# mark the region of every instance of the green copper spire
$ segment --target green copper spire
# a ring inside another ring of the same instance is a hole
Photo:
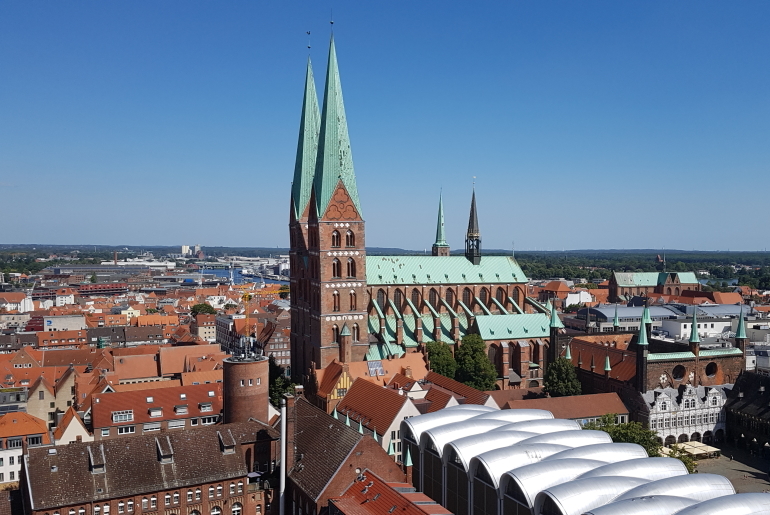
[[[745,329],[745,325],[742,305],[741,308],[735,338],[738,339],[747,339],[747,337]]]
[[[391,440],[388,447],[388,451],[387,452],[389,456],[395,456],[394,446],[393,445],[393,441]]]
[[[342,336],[351,336],[351,332],[346,323],[344,323],[339,335]]]
[[[349,413],[346,413],[346,417],[345,424],[349,427],[351,427]]]
[[[335,420],[339,420],[338,411],[337,413],[336,407],[333,411],[332,415]]]
[[[364,433],[364,432],[361,420],[359,418],[359,423],[358,432],[363,435]]]
[[[618,327],[620,326],[619,322],[618,311],[618,307],[616,303],[615,305],[615,312],[613,322],[613,327]]]
[[[647,346],[648,344],[646,328],[644,321],[644,317],[641,323],[640,324],[639,335],[637,343],[639,345]]]
[[[699,335],[697,329],[697,307],[693,306],[693,315],[692,320],[691,335],[689,341],[691,343],[700,343]]]
[[[604,369],[605,372],[609,372],[612,370],[611,368],[609,355],[607,354],[605,358],[605,362]]]
[[[434,246],[439,247],[447,247],[448,245],[445,238],[444,222],[443,205],[443,201],[442,194],[440,194],[440,198],[439,205],[437,226],[436,239]]]
[[[555,310],[555,307],[551,309],[551,313],[550,328],[555,329],[561,329],[565,327],[558,316],[556,309]]]
[[[375,442],[379,442],[379,438],[377,433],[376,431],[376,427],[375,427],[372,435]]]
[[[411,455],[409,450],[409,446],[407,445],[404,461],[404,466],[409,467],[413,466]]]
[[[298,141],[292,190],[292,207],[295,219],[299,219],[302,215],[309,202],[313,185],[318,145],[318,140],[320,125],[320,113],[310,58],[308,58],[303,102]]]
[[[566,349],[564,358],[570,361],[571,361],[572,357],[571,355],[571,351],[569,343],[568,342]]]
[[[320,218],[324,215],[339,181],[343,183],[360,217],[361,212],[354,170],[337,60],[333,35],[330,43],[326,81],[325,86],[318,147],[318,152],[315,164],[314,187],[317,211]]]
[[[642,316],[642,324],[652,324],[652,320],[650,314],[648,306],[645,305]]]

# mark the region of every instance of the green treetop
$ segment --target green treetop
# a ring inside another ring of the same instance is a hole
[[[494,366],[488,358],[486,346],[483,340],[479,335],[473,334],[469,334],[464,337],[455,357],[458,367],[456,373],[455,379],[465,384],[482,391],[491,390],[495,388],[497,377],[497,372]]]
[[[574,366],[571,361],[563,357],[559,357],[552,363],[548,366],[544,380],[544,391],[554,397],[581,395],[581,385],[577,377]]]

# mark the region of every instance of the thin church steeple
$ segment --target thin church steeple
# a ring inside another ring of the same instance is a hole
[[[317,156],[315,165],[314,188],[316,207],[319,218],[324,215],[339,183],[343,185],[360,217],[362,216],[355,176],[338,66],[333,34],[330,43],[322,112]]]
[[[444,224],[443,203],[442,195],[440,192],[437,226],[436,235],[436,239],[432,247],[432,256],[450,256],[450,248],[446,241],[445,236]]]
[[[472,197],[468,228],[466,236],[466,245],[465,256],[475,265],[480,264],[481,256],[481,239],[476,208],[475,188],[474,186]]]
[[[311,196],[317,155],[320,124],[320,112],[310,57],[308,59],[306,73],[305,84],[295,166],[292,187],[292,207],[294,218],[298,220],[303,217]]]

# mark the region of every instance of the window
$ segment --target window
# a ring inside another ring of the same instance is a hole
[[[162,416],[162,409],[158,408],[153,408],[149,410],[149,416],[152,418],[157,418]]]
[[[124,513],[125,507],[125,503],[122,501],[121,500],[118,504],[118,513]]]
[[[40,436],[28,436],[27,441],[28,445],[32,446],[33,445],[41,445],[42,443],[42,437]]]
[[[234,503],[232,506],[232,515],[242,515],[242,505],[239,503]]]
[[[221,515],[221,508],[217,506],[213,506],[211,510],[211,515]]]
[[[7,441],[7,448],[21,448],[22,446],[22,439],[20,438],[9,438]]]
[[[85,513],[85,508],[82,508],[82,507],[78,509],[78,515],[84,515]]]
[[[15,481],[15,473],[16,472],[12,471],[9,473],[9,477],[10,481]]]
[[[239,481],[237,485],[237,491],[238,493],[242,493],[243,491],[243,482],[241,481]]]
[[[346,234],[346,247],[355,247],[355,237],[354,233],[350,230],[348,230]]]
[[[131,434],[135,433],[135,426],[131,425],[132,426],[122,426],[118,427],[118,433],[119,435],[124,434]]]
[[[193,492],[192,490],[188,490],[187,495],[187,502],[192,502],[193,500]]]
[[[134,510],[134,502],[133,500],[129,500],[127,503],[127,508],[128,512],[133,512]]]
[[[333,311],[335,312],[339,312],[340,310],[340,296],[338,291],[334,291],[333,294]]]
[[[341,242],[340,233],[336,230],[332,232],[331,239],[331,246],[334,247],[340,247],[340,240]]]
[[[14,465],[15,463],[15,458],[14,456],[10,456],[9,459],[9,465]]]
[[[339,259],[335,258],[332,263],[332,277],[335,278],[340,278],[341,276],[341,263]]]
[[[235,493],[235,485],[234,483],[230,483],[229,487],[229,491],[230,495],[234,495]]]
[[[178,405],[180,406],[175,406],[175,412],[177,415],[184,414],[188,414],[188,406],[186,405]]]
[[[183,419],[181,420],[172,420],[168,422],[168,429],[173,429],[184,428],[185,426],[185,420]]]
[[[165,506],[169,506],[171,503],[171,495],[167,493],[164,497]]]
[[[469,309],[471,306],[472,293],[470,289],[466,288],[463,291],[463,302]]]
[[[347,277],[350,278],[355,278],[356,276],[356,265],[355,261],[351,258],[348,258],[347,263]]]
[[[185,393],[181,393],[180,395],[180,399],[182,400],[186,400],[186,395]]]
[[[143,509],[147,509],[148,507],[148,500],[146,497],[142,499],[142,507]]]
[[[133,410],[124,410],[112,412],[112,422],[120,422],[133,421]]]
[[[215,392],[213,391],[209,391],[208,393],[208,397],[213,397],[215,396]]]
[[[332,328],[332,338],[333,342],[338,342],[339,340],[339,329],[337,325],[335,323]]]
[[[152,508],[156,508],[157,506],[157,497],[153,495],[150,500],[150,507]]]
[[[110,435],[110,428],[102,428],[101,431],[101,435],[102,437],[106,437]]]
[[[199,420],[201,420],[201,425],[211,425],[216,423],[218,418],[217,416],[211,416],[209,417],[203,417]]]
[[[68,515],[75,515],[75,511],[74,509],[70,509],[68,513],[70,514]]]
[[[446,290],[445,295],[445,299],[447,303],[451,306],[454,306],[455,302],[455,297],[453,289],[450,288]]]
[[[40,390],[38,394],[39,396],[39,400],[44,400],[45,398],[44,391]]]
[[[109,514],[110,510],[110,508],[109,504],[105,504],[103,507],[103,512],[105,515]]]
[[[197,488],[195,492],[195,499],[199,501],[200,499],[201,501],[201,492],[202,492],[200,488]]]
[[[210,486],[208,490],[208,494],[209,498],[213,498],[214,496],[215,488],[212,486]]]
[[[146,402],[148,403],[152,403],[154,402],[154,398],[152,396],[148,396],[147,398],[146,396]]]
[[[352,337],[353,341],[359,341],[360,337],[359,332],[359,327],[357,323],[354,323],[352,329]]]
[[[355,292],[351,290],[349,296],[350,311],[355,311],[357,308],[357,303],[356,294]]]
[[[482,303],[482,304],[486,305],[488,303],[488,299],[489,295],[488,296],[488,291],[486,288],[482,288],[480,294],[480,299]]]
[[[97,505],[96,504],[93,508],[93,511],[94,515],[99,515],[101,511],[101,507]]]
[[[180,496],[179,492],[175,492],[173,495],[173,503],[175,504],[179,504],[180,500]]]
[[[412,290],[411,297],[412,303],[414,304],[415,308],[419,309],[420,305],[420,294],[419,290],[415,288],[415,289]]]
[[[223,492],[223,488],[221,484],[219,486],[218,484],[216,488],[217,496],[217,497],[221,497]]]
[[[213,411],[212,403],[201,403],[200,406],[200,411],[202,412],[206,412]]]

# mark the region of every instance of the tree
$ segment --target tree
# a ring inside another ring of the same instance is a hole
[[[97,278],[96,274],[93,274],[90,278],[90,282],[92,283],[96,283],[97,282]]]
[[[427,343],[427,351],[430,364],[431,370],[439,374],[449,378],[454,378],[458,367],[458,365],[448,345],[442,342],[434,342]]]
[[[238,306],[235,304],[231,303],[227,303],[224,307],[225,310],[236,309]]]
[[[279,296],[281,299],[285,299],[289,296],[290,292],[290,288],[289,285],[283,285],[279,288],[278,293],[279,291]]]
[[[639,422],[617,423],[616,420],[617,414],[605,414],[596,422],[590,422],[584,425],[583,429],[599,430],[607,432],[615,443],[635,443],[643,447],[647,452],[649,457],[655,457],[660,456],[661,445],[655,432],[645,428]]]
[[[581,385],[577,377],[574,366],[571,361],[563,357],[559,357],[552,363],[547,368],[544,380],[544,392],[554,397],[581,395]]]
[[[684,464],[688,471],[688,473],[694,473],[697,467],[697,463],[690,455],[685,452],[677,445],[673,445],[670,450],[668,457],[678,459]]]
[[[216,314],[217,312],[213,307],[208,304],[204,303],[200,303],[192,306],[191,311],[192,315],[203,314]]]
[[[277,364],[272,354],[269,358],[269,395],[271,403],[276,407],[280,407],[280,400],[284,393],[289,393],[293,392],[295,384],[285,375],[285,368]]]
[[[469,334],[464,337],[459,348],[456,353],[457,370],[455,375],[455,379],[467,385],[482,391],[491,390],[495,388],[497,377],[497,372],[487,355],[486,345],[481,337],[475,334]]]

